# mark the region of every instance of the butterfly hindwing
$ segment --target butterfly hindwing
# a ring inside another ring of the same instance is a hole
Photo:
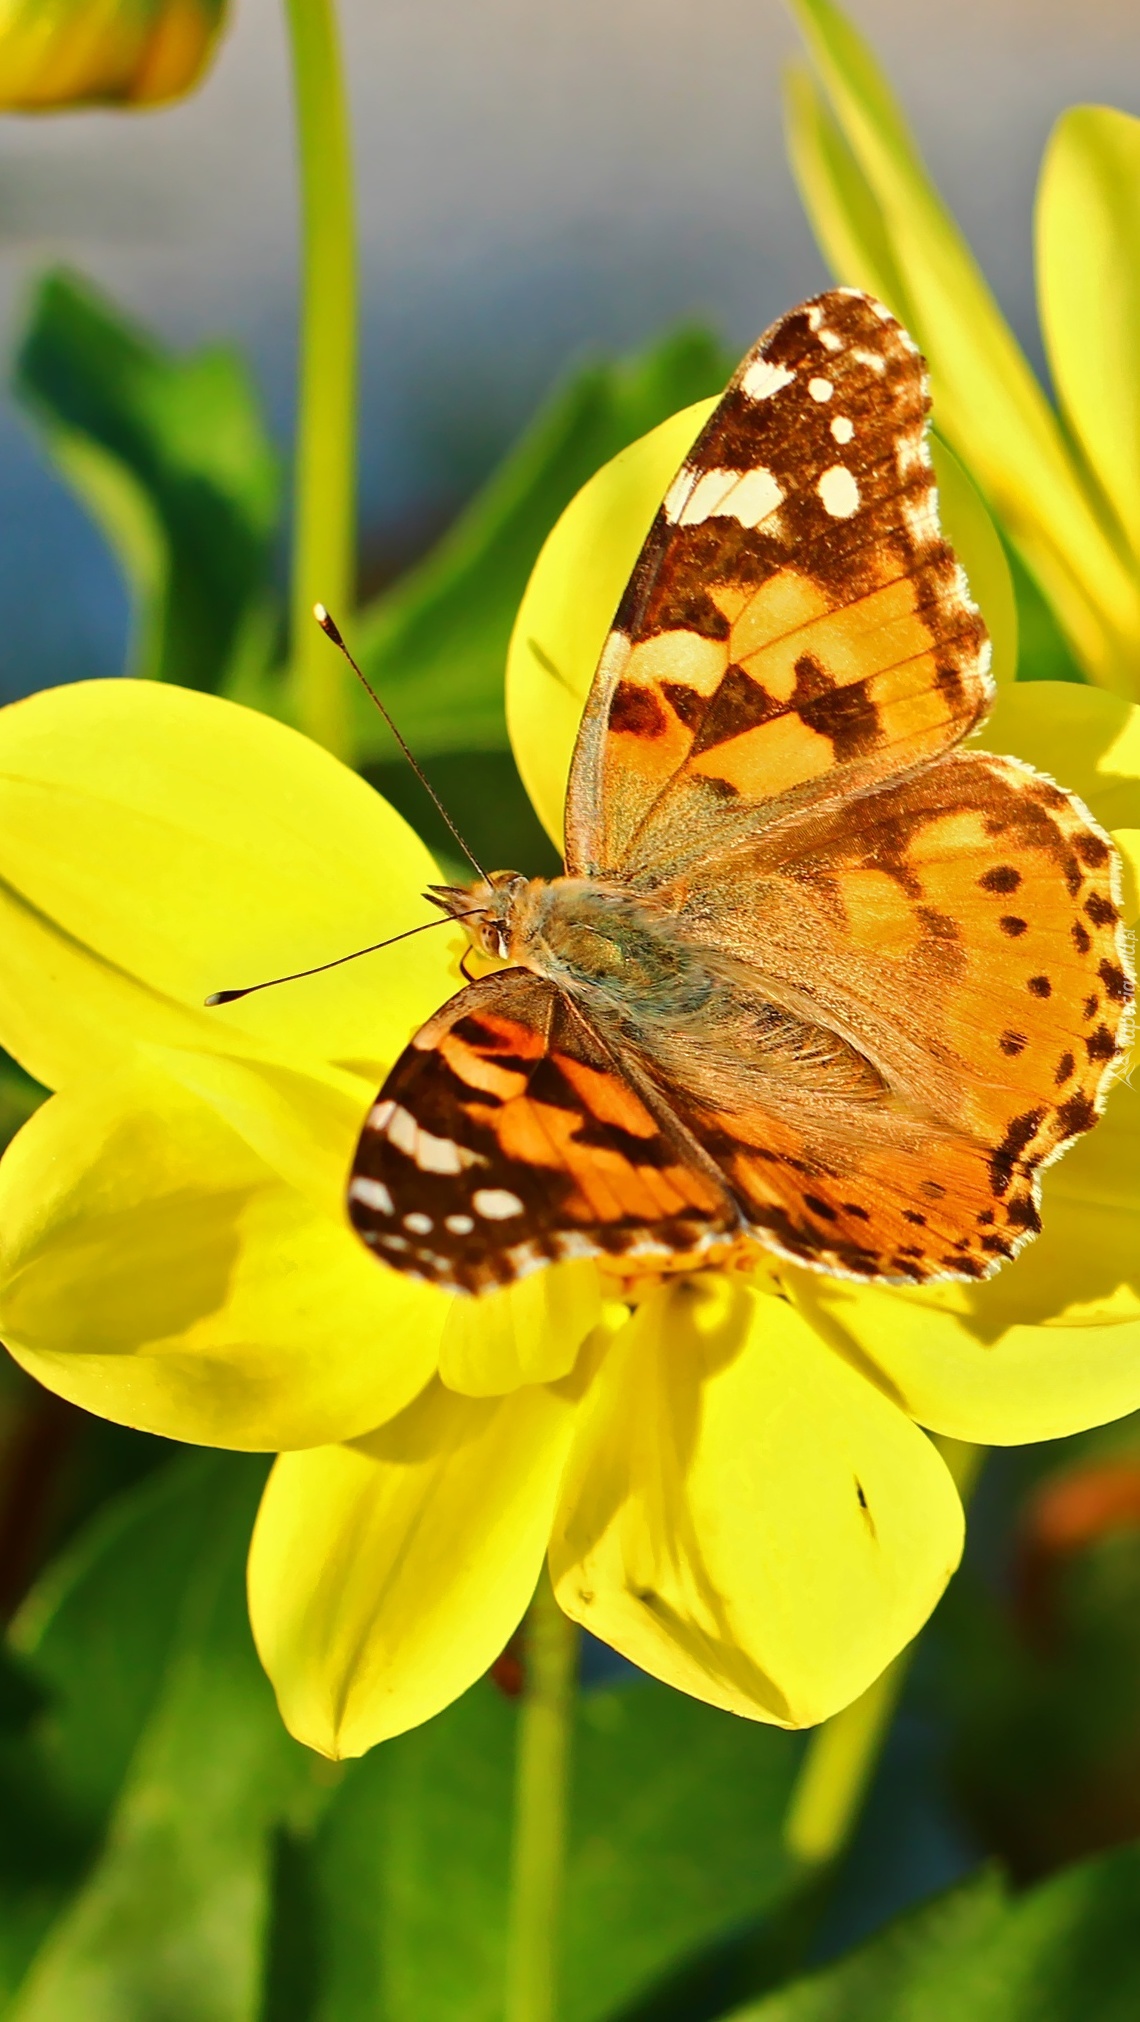
[[[386,1081],[361,1133],[349,1189],[349,1213],[360,1235],[385,1261],[443,1287],[472,1293],[505,1283],[552,1259],[589,1255],[667,1259],[706,1251],[735,1228],[739,1217],[725,1193],[627,1082],[584,1020],[552,984],[524,970],[505,970],[483,979],[458,994],[414,1037]]]
[[[929,400],[923,363],[909,337],[881,305],[854,291],[835,289],[783,317],[748,354],[674,482],[654,522],[611,632],[589,697],[572,768],[566,821],[569,870],[620,874],[644,890],[673,877],[708,846],[819,799],[851,794],[936,757],[973,729],[989,704],[988,641],[956,560],[940,533],[926,428]]]
[[[1114,850],[1083,807],[1053,782],[1010,758],[968,750],[874,792],[764,830],[726,866],[710,861],[690,881],[674,927],[742,964],[755,978],[759,1004],[784,1004],[810,1034],[839,1034],[869,1074],[820,1077],[818,1036],[766,1083],[744,1021],[737,1027],[734,1101],[727,1112],[678,1097],[679,1114],[698,1140],[712,1150],[751,1223],[789,1255],[822,1268],[898,1280],[985,1277],[1037,1230],[1039,1171],[1098,1118],[1130,1035],[1132,986]]]

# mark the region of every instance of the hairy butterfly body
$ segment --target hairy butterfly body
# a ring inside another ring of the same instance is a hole
[[[905,1283],[986,1277],[1038,1230],[1038,1172],[1096,1120],[1126,1041],[1132,990],[1113,847],[1075,798],[1016,760],[957,748],[989,709],[988,640],[956,560],[940,533],[925,429],[929,403],[922,362],[902,327],[868,296],[838,289],[783,317],[747,356],[668,492],[646,541],[598,666],[579,734],[566,801],[567,876],[546,882],[507,872],[436,896],[479,944],[511,965],[459,992],[416,1036],[392,1071],[362,1131],[348,1194],[352,1222],[380,1258],[447,1288],[480,1293],[557,1258],[595,1255],[631,1272],[777,1254],[833,1273]]]

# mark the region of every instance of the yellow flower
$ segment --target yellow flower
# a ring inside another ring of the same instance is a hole
[[[0,112],[34,112],[101,104],[151,106],[179,98],[196,86],[212,57],[224,24],[228,0],[0,0]]]
[[[906,121],[870,49],[832,0],[791,0],[816,73],[793,72],[788,95],[789,154],[816,236],[837,277],[879,295],[905,323],[929,361],[938,424],[968,466],[1050,604],[1078,662],[1092,681],[1135,699],[1140,689],[1140,121],[1107,106],[1072,106],[1060,117],[1047,146],[1037,193],[1035,246],[1042,339],[1060,412],[1054,410],[1006,322],[966,242],[930,180]]]
[[[923,1624],[959,1557],[963,1515],[948,1468],[924,1429],[983,1444],[1057,1436],[1140,1406],[1139,1098],[1118,1087],[1102,1124],[1046,1178],[1043,1237],[992,1283],[919,1293],[838,1283],[782,1264],[733,1280],[715,1273],[647,1291],[631,1312],[590,1262],[558,1266],[484,1301],[459,1300],[384,1270],[347,1227],[344,1180],[361,1117],[408,1034],[455,988],[458,947],[447,929],[211,1013],[207,992],[315,963],[416,923],[433,866],[410,830],[360,779],[283,726],[199,692],[113,681],[42,693],[0,713],[0,893],[6,960],[0,979],[0,1040],[57,1094],[25,1127],[0,1166],[0,1333],[26,1369],[91,1410],[187,1440],[283,1450],[267,1487],[250,1557],[251,1610],[258,1643],[292,1731],[328,1754],[351,1754],[432,1715],[485,1670],[521,1617],[547,1552],[561,1605],[642,1666],[681,1689],[750,1717],[793,1725],[819,1721],[856,1696]],[[548,541],[521,609],[510,661],[509,706],[516,753],[538,809],[555,832],[580,700],[620,587],[667,483],[707,412],[678,415],[604,469],[576,499]],[[992,741],[1062,774],[1114,830],[1140,830],[1140,712],[1104,692],[1039,684],[1003,693]],[[1009,667],[1008,592],[992,530],[964,479],[944,466],[950,514]]]

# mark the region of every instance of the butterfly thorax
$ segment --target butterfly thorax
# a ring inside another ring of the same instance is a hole
[[[679,936],[672,915],[620,888],[595,879],[526,879],[516,873],[502,872],[476,886],[448,893],[448,905],[459,917],[469,908],[486,908],[463,922],[474,946],[545,978],[572,994],[604,999],[614,1017],[638,1024],[663,1020],[682,1022],[702,1012],[717,986],[703,950]]]
[[[663,910],[603,881],[566,878],[532,881],[519,893],[512,910],[510,958],[568,990],[603,994],[615,1011],[639,1022],[674,1021],[682,1024],[704,1010],[716,987],[702,949],[679,937],[673,917]]]

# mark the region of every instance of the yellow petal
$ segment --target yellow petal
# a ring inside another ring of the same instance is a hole
[[[562,847],[563,804],[572,751],[581,714],[605,638],[637,556],[671,480],[717,402],[706,399],[674,415],[603,466],[564,510],[541,550],[518,610],[508,652],[505,692],[508,726],[519,771],[537,813],[558,847]]]
[[[1112,839],[1120,855],[1122,870],[1122,911],[1125,922],[1131,927],[1135,926],[1140,915],[1140,827],[1130,828],[1117,828],[1112,831]]]
[[[855,285],[885,286],[887,303],[902,316],[930,363],[937,424],[973,472],[1056,610],[1075,650],[1094,679],[1123,693],[1135,693],[1140,633],[1140,581],[1082,470],[955,222],[931,182],[900,109],[870,49],[832,0],[791,0],[792,9],[871,202],[856,204],[863,230],[851,230],[853,205],[837,186],[843,156],[823,144],[805,118],[796,129],[801,148],[810,148],[812,173],[800,185],[813,218],[817,185],[831,192],[818,219],[821,241],[856,261],[838,277]],[[892,275],[905,278],[905,300],[892,291]],[[837,215],[849,229],[836,234]]]
[[[1120,698],[1076,683],[1027,681],[1004,689],[976,741],[989,750],[1009,753],[1028,762],[1080,796],[1101,825],[1108,829],[1140,827],[1140,708]]]
[[[279,1459],[267,1485],[250,1552],[249,1592],[255,1640],[291,1733],[328,1756],[352,1756],[431,1717],[467,1689],[494,1661],[522,1617],[539,1575],[574,1414],[572,1404],[548,1388],[531,1385],[498,1399],[463,1398],[436,1382],[394,1422],[363,1440]]]
[[[284,1180],[220,1111],[152,1066],[143,1064],[56,1097],[34,1115],[0,1162],[0,1335],[19,1362],[48,1387],[101,1416],[191,1442],[273,1450],[350,1436],[400,1411],[433,1373],[448,1303],[445,1296],[385,1268],[369,1255],[338,1211]],[[344,1110],[332,1094],[322,1123],[316,1094],[293,1091],[323,1138],[344,1130]]]
[[[571,501],[544,543],[521,602],[509,647],[506,690],[508,726],[520,774],[543,824],[560,848],[567,777],[581,713],[613,616],[663,496],[716,403],[704,400],[670,418],[604,466]],[[943,526],[962,563],[993,638],[995,676],[1012,681],[1017,659],[1016,603],[1009,570],[999,538],[978,491],[946,445],[932,443]]]
[[[105,681],[41,692],[0,712],[0,929],[6,954],[0,977],[0,1041],[41,1081],[56,1088],[74,1076],[111,1071],[136,1042],[298,1057],[314,1068],[322,1061],[350,1063],[377,1083],[412,1029],[456,987],[453,935],[446,928],[333,970],[214,1010],[203,1009],[204,996],[327,961],[433,917],[418,895],[436,871],[412,830],[359,777],[285,725],[212,696],[148,682]]]
[[[475,1299],[457,1297],[452,1301],[442,1337],[439,1372],[446,1386],[470,1396],[499,1395],[525,1384],[552,1382],[570,1373],[581,1346],[602,1315],[602,1294],[598,1268],[591,1259],[564,1262],[535,1272],[503,1290]]]
[[[1086,105],[1069,108],[1057,122],[1043,160],[1037,200],[1037,268],[1042,331],[1060,406],[1116,514],[1123,540],[1140,553],[1140,121],[1112,108]]]
[[[723,1279],[665,1288],[652,1296],[613,1344],[581,1411],[551,1545],[551,1571],[563,1610],[652,1674],[706,1701],[752,1718],[793,1726],[818,1722],[858,1695],[924,1623],[959,1558],[963,1531],[961,1506],[946,1467],[926,1437],[873,1386],[829,1350],[786,1302]]]
[[[1016,597],[1011,573],[1002,542],[980,492],[949,446],[935,435],[930,442],[938,490],[938,507],[942,527],[967,576],[970,593],[984,617],[992,644],[991,674],[1000,687],[1015,682],[1018,662],[1018,623]]]
[[[0,7],[0,111],[34,112],[101,104],[156,105],[181,97],[199,81],[213,53],[226,12],[225,0],[5,0]]]
[[[984,1285],[953,1285],[921,1291],[863,1287],[797,1270],[786,1279],[799,1308],[915,1418],[936,1432],[979,1444],[1014,1444],[1063,1436],[1140,1409],[1140,1092],[1122,1084],[1112,1091],[1103,1120],[1043,1177],[1042,1235]]]
[[[836,277],[867,289],[892,308],[906,322],[908,306],[905,279],[897,264],[882,206],[808,68],[796,63],[785,74],[785,126],[789,162],[819,246]]]

